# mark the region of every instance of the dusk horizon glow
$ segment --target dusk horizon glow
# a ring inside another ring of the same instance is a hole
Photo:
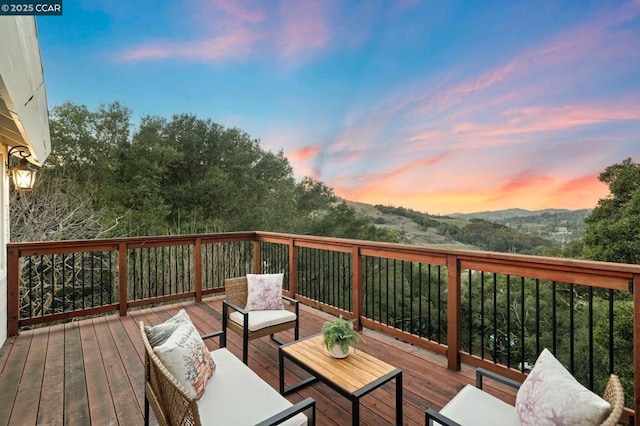
[[[640,162],[640,0],[600,1],[398,1],[276,0],[269,2],[234,0],[137,1],[64,0],[63,16],[37,17],[38,33],[50,109],[68,100],[94,108],[117,100],[132,110],[135,122],[150,114],[171,119],[173,114],[191,113],[223,125],[244,130],[265,149],[285,152],[298,179],[308,175],[332,187],[338,196],[352,201],[405,207],[432,214],[465,213],[512,208],[534,209],[591,209],[610,192],[597,176],[607,167],[628,158]]]

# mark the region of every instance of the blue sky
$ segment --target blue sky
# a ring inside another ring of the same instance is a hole
[[[609,190],[596,178],[606,167],[630,157],[640,162],[640,0],[610,1],[449,1],[445,0],[347,1],[332,0],[302,1],[188,0],[176,1],[64,0],[63,17],[37,17],[49,107],[68,100],[94,108],[117,100],[133,110],[135,119],[148,115],[170,116],[189,112],[229,127],[238,127],[261,141],[263,149],[284,151],[298,178],[309,175],[333,187],[339,196],[356,201],[402,206],[435,214],[512,208],[592,208]]]

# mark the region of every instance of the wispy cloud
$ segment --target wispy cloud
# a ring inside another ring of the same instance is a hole
[[[299,175],[304,176],[308,176],[318,180],[320,174],[319,170],[314,165],[314,158],[320,151],[321,147],[317,145],[310,146],[306,146],[288,153],[288,158],[292,164],[293,167],[297,170]]]
[[[277,20],[281,25],[280,30],[274,31],[274,41],[280,55],[287,57],[293,57],[304,53],[309,50],[321,49],[330,41],[331,37],[328,20],[325,14],[325,3],[319,1],[305,2],[294,1],[280,4]]]
[[[241,58],[250,54],[254,48],[253,46],[256,39],[254,35],[247,31],[237,30],[233,34],[225,35],[195,42],[154,42],[129,49],[121,54],[121,59],[125,61],[136,61],[152,59],[182,58],[185,59],[203,61],[218,61],[233,58]]]
[[[152,59],[183,59],[206,62],[218,62],[224,60],[236,60],[249,57],[256,57],[264,59],[275,58],[286,60],[323,49],[331,41],[332,35],[328,15],[331,3],[318,0],[303,2],[282,0],[267,3],[243,0],[216,0],[210,1],[195,0],[183,3],[185,8],[193,7],[195,11],[190,17],[190,22],[185,22],[186,31],[185,40],[179,41],[166,39],[154,40],[138,43],[123,49],[116,55],[123,61],[140,61]]]

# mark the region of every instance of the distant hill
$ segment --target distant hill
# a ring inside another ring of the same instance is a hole
[[[534,251],[543,246],[561,245],[572,239],[581,238],[584,233],[584,219],[590,210],[545,209],[534,212],[522,209],[512,209],[494,212],[483,212],[468,214],[454,214],[447,216],[435,216],[405,208],[345,201],[360,214],[370,217],[376,226],[390,228],[403,233],[410,243],[418,245],[435,245],[455,248],[478,249],[496,251],[525,253]]]
[[[591,211],[591,209],[570,210],[564,209],[547,209],[532,211],[521,209],[509,209],[498,211],[489,211],[465,214],[453,214],[450,216],[468,220],[475,219],[481,219],[513,228],[525,233],[536,235],[558,242],[562,244],[568,241],[583,238],[585,230],[585,219]]]
[[[423,221],[410,217],[406,213],[407,209],[392,212],[386,209],[369,204],[345,200],[348,205],[356,210],[359,214],[371,218],[375,226],[389,228],[404,233],[410,243],[417,245],[436,245],[443,247],[462,249],[476,249],[473,245],[464,244],[447,235],[443,235],[437,227],[439,222],[446,223],[459,228],[463,227],[470,222],[464,219],[446,218],[440,218],[432,217],[436,221],[433,227],[425,226]],[[432,218],[428,215],[423,215],[427,218]]]
[[[546,213],[551,214],[559,214],[575,212],[586,212],[585,216],[591,211],[587,209],[573,211],[565,209],[545,209],[532,211],[524,209],[512,208],[513,209],[508,209],[496,211],[486,211],[471,213],[454,213],[447,216],[469,220],[474,218],[487,220],[490,221],[502,220],[515,217],[519,217],[540,216]]]

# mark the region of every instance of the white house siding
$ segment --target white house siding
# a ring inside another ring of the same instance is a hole
[[[51,151],[47,102],[35,18],[31,16],[0,16],[0,145],[2,178],[0,188],[0,341],[0,345],[5,342],[7,335],[7,278],[6,245],[9,240],[9,180],[6,173],[7,152],[12,146],[23,145],[29,148],[31,156],[28,160],[37,165],[42,165]]]

